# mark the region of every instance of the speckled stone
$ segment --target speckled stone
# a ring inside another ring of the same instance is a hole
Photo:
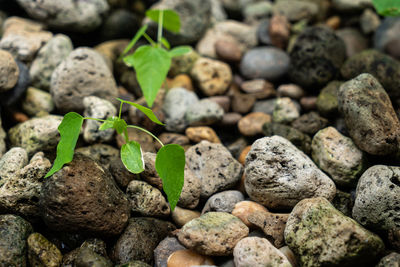
[[[204,140],[214,143],[221,143],[221,142],[215,131],[210,127],[206,126],[199,126],[195,127],[188,127],[185,131],[186,136],[193,142],[196,143],[200,142]]]
[[[4,92],[9,90],[13,88],[16,84],[18,80],[19,73],[19,69],[13,57],[9,52],[4,50],[0,50],[0,92]]]
[[[167,261],[169,256],[174,252],[180,250],[184,250],[185,248],[184,246],[180,244],[176,237],[167,237],[166,238],[162,240],[154,250],[154,263],[155,267],[163,267],[167,266]]]
[[[29,262],[31,266],[37,266],[56,267],[60,266],[62,259],[62,255],[59,249],[55,245],[45,238],[42,234],[38,233],[34,233],[29,236],[27,240],[28,252],[28,256]]]
[[[185,119],[188,125],[195,126],[210,125],[221,120],[224,114],[222,107],[213,101],[205,98],[188,107],[185,113]]]
[[[50,113],[52,112],[54,108],[54,104],[51,96],[49,93],[33,87],[29,87],[26,92],[26,95],[22,103],[22,107],[25,112],[30,116],[35,116],[42,112],[46,113]]]
[[[312,111],[302,115],[292,122],[292,127],[293,127],[304,133],[308,134],[312,136],[320,130],[328,126],[329,122],[326,118],[321,117],[317,112],[313,111]]]
[[[26,150],[20,147],[16,147],[12,148],[0,158],[0,172],[1,184],[17,175],[17,174],[24,166],[28,164],[28,155]]]
[[[240,191],[232,190],[227,190],[229,191],[224,191],[213,195],[208,199],[203,208],[202,213],[203,214],[207,212],[215,211],[218,212],[224,212],[231,213],[234,208],[235,208],[235,204],[244,200],[244,196]]]
[[[272,116],[272,120],[277,123],[280,123],[287,124],[293,121],[299,117],[300,115],[299,109],[293,101],[293,100],[287,97],[281,97],[283,98],[278,98],[275,103],[274,110]]]

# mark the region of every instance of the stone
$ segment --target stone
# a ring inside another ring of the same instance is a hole
[[[317,97],[315,96],[305,96],[300,99],[300,104],[301,108],[305,111],[316,110],[317,108],[316,104],[317,102]]]
[[[223,9],[222,3],[218,0],[211,0],[211,24],[213,24],[213,25],[219,22],[227,20],[227,15],[224,8]]]
[[[225,212],[230,213],[234,210],[235,204],[244,200],[244,196],[240,191],[234,190],[228,190],[226,191],[220,192],[213,195],[208,199],[203,208],[202,213],[203,214],[209,212]]]
[[[188,107],[185,113],[184,117],[189,126],[199,126],[210,125],[221,120],[224,114],[223,109],[216,103],[206,98],[199,101]]]
[[[194,266],[207,266],[214,263],[211,257],[205,256],[192,251],[187,249],[183,249],[185,250],[179,250],[174,252],[169,256],[167,264],[168,267],[175,267]]]
[[[19,74],[19,69],[13,57],[9,52],[4,50],[0,50],[0,92],[4,92],[9,90],[13,88],[16,84],[18,80]]]
[[[49,93],[33,87],[29,87],[26,92],[26,94],[25,98],[22,103],[22,107],[25,112],[30,116],[36,116],[42,112],[49,113],[51,113],[54,109],[54,103],[52,98],[50,94]]]
[[[30,81],[28,67],[20,61],[16,60],[17,65],[19,70],[19,74],[17,84],[11,89],[1,94],[0,103],[3,107],[7,107],[11,108],[16,105],[19,101],[24,95],[25,92],[29,85]]]
[[[242,117],[242,115],[238,113],[234,112],[227,112],[229,113],[225,113],[220,123],[222,126],[233,127],[231,126],[236,126],[238,122]]]
[[[223,109],[225,113],[229,112],[231,104],[231,100],[229,96],[225,95],[221,96],[217,96],[209,97],[209,100],[211,100],[215,102],[220,105]]]
[[[239,157],[241,151],[247,146],[247,140],[243,137],[239,137],[239,138],[235,140],[227,146],[227,148],[230,152],[234,158],[238,158],[238,155]]]
[[[299,86],[295,84],[282,84],[277,88],[277,92],[279,97],[288,97],[294,99],[299,99],[303,97],[305,93],[303,89]]]
[[[247,113],[252,109],[256,101],[256,97],[254,95],[248,94],[243,94],[241,93],[237,90],[232,90],[232,95],[231,99],[232,105],[232,111],[236,113],[246,114]]]
[[[27,152],[24,148],[18,147],[13,147],[3,155],[0,159],[0,176],[1,180],[0,183],[3,184],[3,183],[17,175],[17,174],[20,170],[21,169],[28,164],[28,156]]]
[[[100,35],[102,40],[116,40],[125,38],[129,38],[133,36],[141,26],[139,16],[127,9],[117,8],[119,9],[115,9],[108,13],[100,30],[101,31]]]
[[[241,49],[240,48],[240,44],[239,44],[233,39],[232,41],[228,41],[223,39],[218,39],[215,43],[215,52],[218,58],[226,62],[238,62],[241,60],[243,53]]]
[[[290,53],[290,63],[291,61],[289,72],[290,79],[295,83],[305,88],[321,87],[338,76],[341,65],[343,64],[346,57],[346,47],[344,43],[331,29],[320,26],[314,26],[306,29],[297,37]]]
[[[242,12],[243,17],[245,22],[251,25],[257,24],[260,20],[266,17],[270,17],[272,14],[272,3],[268,1],[264,2],[264,1],[247,1],[248,3],[249,2],[248,5],[245,1],[241,1],[244,6]]]
[[[230,214],[223,212],[208,212],[198,218],[192,220],[183,226],[181,230],[178,232],[177,236],[180,242],[186,247],[194,251],[203,255],[216,256],[226,256],[231,255],[234,248],[238,241],[247,236],[249,232],[248,227],[238,218]]]
[[[364,170],[366,161],[361,150],[360,151],[351,139],[342,135],[334,127],[328,127],[319,131],[314,137],[312,143],[312,157],[315,163],[324,171],[329,174],[336,184],[349,187],[357,185],[357,180]]]
[[[288,124],[300,117],[300,112],[296,104],[290,98],[286,97],[283,97],[276,100],[272,116],[272,120],[277,123]]]
[[[253,47],[257,45],[256,27],[250,26],[244,23],[233,20],[227,20],[215,24],[212,28],[208,29],[201,39],[199,41],[196,46],[196,50],[203,56],[213,58],[217,58],[216,48],[215,44],[220,40],[224,40],[233,43],[235,43],[242,53]]]
[[[10,214],[2,214],[0,217],[0,229],[3,229],[0,232],[0,265],[7,266],[27,266],[26,256],[27,250],[27,246],[26,241],[28,237],[33,231],[31,224],[22,218],[18,216]]]
[[[132,180],[136,180],[137,178],[136,174],[134,174],[128,171],[122,162],[122,161],[118,156],[110,161],[109,168],[110,171],[115,181],[120,188],[124,191],[128,185]]]
[[[371,9],[369,8],[366,9],[365,8],[360,18],[360,27],[363,33],[367,35],[373,33],[374,33],[381,23],[379,16]]]
[[[333,181],[316,166],[303,152],[299,150],[285,138],[278,136],[260,138],[254,142],[246,158],[245,169],[245,189],[251,199],[269,208],[273,208],[288,209],[293,207],[300,201],[305,198],[314,197],[324,197],[332,201],[336,191]]]
[[[217,192],[232,188],[234,186],[239,182],[242,174],[242,166],[237,160],[233,158],[228,150],[221,144],[214,144],[207,141],[203,141],[191,147],[186,152],[186,156],[187,164],[190,169],[201,182],[201,198],[207,198]]]
[[[382,85],[384,89],[393,100],[397,100],[400,96],[400,63],[391,57],[375,50],[365,50],[350,58],[344,63],[341,69],[341,73],[343,77],[347,80],[352,79],[364,73],[368,73],[376,78]]]
[[[128,221],[130,214],[129,202],[124,194],[116,185],[108,171],[104,171],[102,167],[90,158],[80,154],[76,154],[72,162],[66,165],[43,183],[39,201],[42,217],[47,226],[58,231],[90,233],[102,236],[115,236],[122,232]]]
[[[169,74],[173,77],[174,77],[180,74],[189,74],[191,69],[196,61],[199,59],[200,55],[194,50],[192,50],[192,51],[183,55],[177,56],[172,58],[171,65],[169,72]]]
[[[192,81],[192,80],[188,74],[177,74],[172,80],[169,86],[169,88],[183,88],[189,91],[194,91],[194,87]]]
[[[197,95],[193,92],[187,90],[183,88],[171,88],[167,93],[164,100],[162,108],[165,114],[166,118],[165,124],[168,131],[181,132],[189,125],[185,119],[185,114],[188,109],[199,101]]]
[[[32,86],[48,91],[50,87],[51,76],[54,70],[69,54],[73,49],[72,42],[68,36],[61,34],[57,34],[48,41],[38,52],[34,60],[33,61],[29,71],[32,81]]]
[[[269,29],[270,19],[266,18],[263,18],[259,23],[257,29],[257,37],[260,44],[265,45],[272,45],[272,41],[269,34]]]
[[[300,116],[300,117],[293,121],[291,125],[296,129],[297,129],[302,132],[308,134],[312,136],[320,130],[328,126],[329,121],[326,119],[322,117],[316,112],[312,111],[313,112],[306,113]]]
[[[393,252],[382,258],[376,266],[377,267],[395,267],[399,265],[400,263],[400,254],[395,252]]]
[[[126,193],[132,212],[140,214],[141,216],[164,217],[168,216],[170,213],[170,208],[165,198],[162,194],[158,189],[153,187],[146,182],[142,181],[133,180],[127,185]]]
[[[27,238],[28,255],[28,259],[31,266],[41,266],[56,267],[60,266],[62,259],[62,255],[59,249],[55,245],[45,238],[42,234],[38,233],[33,233]]]
[[[272,45],[281,49],[284,50],[286,47],[290,37],[290,24],[288,20],[284,15],[276,14],[275,13],[270,20],[269,25],[269,34],[271,42]]]
[[[186,135],[176,133],[162,132],[158,137],[163,144],[178,144],[182,146],[186,146],[190,144],[190,140],[189,139]],[[156,146],[157,149],[161,148],[161,144],[160,146]]]
[[[102,22],[103,16],[108,12],[109,8],[108,4],[106,0],[75,1],[71,0],[65,1],[60,0],[56,2],[52,1],[43,1],[39,2],[31,0],[18,0],[19,5],[34,19],[45,22],[48,25],[54,28],[82,33],[86,33],[91,31],[98,27]]]
[[[356,195],[353,210],[353,218],[369,229],[374,229],[382,231],[395,230],[400,229],[400,216],[398,212],[400,208],[400,204],[398,200],[398,195],[400,191],[400,167],[380,165],[375,165],[365,171],[360,178],[357,186]]]
[[[386,53],[392,57],[398,60],[400,59],[400,49],[398,48],[400,44],[400,39],[396,39],[387,43],[384,50],[385,52]]]
[[[390,41],[398,39],[398,34],[400,30],[400,19],[397,17],[387,17],[383,19],[381,24],[377,28],[373,37],[373,47],[379,51],[383,51],[385,47]]]
[[[118,90],[113,76],[110,70],[107,66],[103,57],[93,49],[82,47],[74,50],[56,67],[52,74],[50,90],[56,106],[60,111],[65,112],[73,111],[80,112],[84,110],[83,98],[87,96],[96,96],[107,100],[114,104],[118,95]]]
[[[283,246],[285,247],[282,247],[278,250],[281,251],[283,255],[284,254],[287,259],[288,259],[292,266],[298,266],[297,260],[295,255],[294,254],[290,249],[288,246]]]
[[[183,226],[187,223],[193,219],[200,217],[201,213],[199,211],[195,211],[193,210],[180,208],[179,206],[176,206],[171,216],[173,221],[178,227],[182,227]]]
[[[206,126],[199,126],[195,127],[188,127],[185,131],[186,136],[194,143],[198,143],[204,140],[208,141],[212,143],[221,143],[221,142],[215,131],[210,127]]]
[[[132,128],[128,128],[128,137],[130,141],[135,141],[139,143],[143,152],[156,152],[153,137],[148,134],[138,129]],[[118,148],[121,148],[126,142],[126,141],[123,135],[116,135],[116,139]]]
[[[167,261],[169,256],[174,252],[180,250],[184,250],[185,248],[184,246],[180,244],[176,237],[167,237],[166,238],[162,240],[154,250],[154,266],[157,267],[163,267],[167,266]]]
[[[3,128],[2,125],[2,121],[0,116],[0,160],[1,158],[4,154],[5,153],[7,148],[6,147],[6,143],[5,141],[6,137],[6,133]]]
[[[276,93],[273,84],[263,79],[252,79],[254,80],[245,81],[240,84],[241,89],[248,94],[253,96],[257,99],[262,99],[269,98],[273,96],[275,96]]]
[[[326,266],[330,265],[351,266],[365,266],[374,261],[379,254],[384,251],[384,243],[378,236],[360,226],[357,222],[350,218],[345,216],[337,210],[324,197],[317,197],[303,200],[296,205],[290,214],[285,229],[285,239],[286,243],[289,247],[298,257],[300,266]]]
[[[95,144],[88,146],[84,147],[80,147],[75,150],[76,153],[79,153],[91,158],[93,160],[99,163],[103,168],[108,170],[111,166],[111,162],[117,159],[120,159],[120,151],[116,148],[112,146],[105,144]]]
[[[240,71],[242,75],[249,79],[265,79],[269,81],[277,81],[287,73],[289,69],[290,58],[285,52],[277,48],[271,47],[257,47],[259,48],[254,48],[245,53],[240,64]]]
[[[270,243],[267,239],[258,237],[247,237],[239,241],[236,246],[233,253],[235,265],[236,267],[257,266],[285,267],[291,267],[292,265],[282,252],[281,252]]]
[[[340,38],[342,39],[345,44],[346,48],[346,53],[347,57],[350,57],[368,48],[368,44],[367,46],[368,40],[363,35],[357,28],[353,28],[347,27],[335,31],[336,35]]]
[[[254,224],[249,221],[248,218],[250,215],[256,212],[268,212],[268,210],[263,206],[255,202],[246,200],[247,201],[241,201],[235,204],[234,208],[231,212],[234,216],[238,217],[243,223],[249,227],[254,228]]]
[[[129,261],[129,262],[124,264],[116,265],[116,267],[150,267],[153,265],[150,265],[142,261]]]
[[[337,190],[334,198],[332,201],[333,206],[345,215],[349,217],[353,216],[352,215],[352,210],[354,203],[354,195],[354,191],[351,192],[353,193],[349,193],[339,190]]]
[[[345,83],[339,89],[338,96],[339,110],[343,115],[349,134],[352,138],[355,144],[362,150],[373,155],[386,155],[395,153],[398,149],[400,130],[400,123],[396,115],[388,95],[378,80],[370,74],[364,73]]]
[[[129,261],[138,260],[148,263],[152,263],[154,256],[154,250],[161,241],[168,236],[171,231],[175,230],[175,227],[172,223],[153,218],[143,217],[131,218],[128,225],[115,243],[111,251],[111,257],[118,265]]]
[[[370,0],[332,0],[333,8],[341,12],[355,12],[360,11],[366,8],[372,7],[372,1]]]
[[[35,55],[40,48],[48,41],[52,38],[52,33],[47,31],[43,31],[43,25],[34,21],[17,17],[10,17],[6,19],[3,25],[3,31],[2,38],[0,42],[0,49],[6,50],[12,54],[14,58],[21,61],[26,62],[32,61]]]
[[[117,116],[117,109],[112,103],[108,101],[95,96],[87,96],[83,98],[84,113],[82,114],[87,117],[105,120],[110,117]],[[104,123],[100,121],[90,120],[86,120],[83,131],[83,137],[86,143],[93,143],[110,142],[113,138],[115,131],[112,129],[100,130],[100,126]]]
[[[241,151],[238,158],[238,161],[243,165],[245,164],[245,160],[247,155],[251,148],[250,144],[249,146],[244,147]]]
[[[255,102],[252,111],[255,112],[262,112],[267,114],[272,115],[275,108],[275,106],[277,99],[275,98],[273,99],[269,99]]]
[[[273,14],[281,14],[285,16],[289,21],[296,22],[302,20],[312,21],[317,17],[319,10],[318,5],[310,1],[290,0],[280,0],[275,3],[273,10]]]
[[[342,84],[342,82],[336,81],[331,81],[321,90],[318,96],[316,104],[317,106],[318,112],[323,116],[329,117],[333,117],[337,115],[339,113],[338,108],[338,102],[337,95],[339,88]]]
[[[76,258],[74,262],[76,266],[80,266],[84,267],[89,266],[99,266],[110,267],[114,266],[110,260],[98,254],[89,248],[85,247],[84,248],[80,248]]]
[[[269,123],[272,120],[270,115],[260,112],[252,112],[240,119],[238,123],[238,128],[241,134],[245,136],[254,136],[260,134],[262,134],[262,128],[265,123]]]

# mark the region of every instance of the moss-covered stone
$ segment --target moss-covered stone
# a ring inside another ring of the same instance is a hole
[[[29,262],[31,266],[44,267],[56,267],[60,266],[62,259],[62,255],[59,249],[52,243],[39,233],[34,233],[29,236],[27,241],[28,247],[28,256]]]
[[[337,94],[338,90],[342,83],[343,82],[337,81],[333,81],[329,83],[323,88],[318,96],[316,104],[317,106],[318,112],[322,115],[328,117],[332,117],[338,114],[338,103]]]

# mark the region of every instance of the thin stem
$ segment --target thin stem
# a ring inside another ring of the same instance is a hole
[[[82,119],[96,120],[94,121],[106,122],[106,120],[100,119],[89,117],[85,117]]]
[[[150,135],[151,136],[161,144],[161,146],[165,146],[164,145],[161,141],[160,139],[159,139],[153,134],[147,130],[143,128],[133,125],[129,125],[126,127],[133,128],[134,128],[142,131]]]
[[[153,41],[151,37],[145,33],[144,32],[143,37],[145,37],[145,38],[152,46],[156,46],[157,44]]]
[[[119,113],[119,117],[117,118],[121,119],[121,117],[122,107],[124,102],[121,101],[120,106]]]
[[[160,47],[161,45],[162,34],[163,22],[163,10],[160,10],[159,15],[158,25],[158,29],[157,42]]]

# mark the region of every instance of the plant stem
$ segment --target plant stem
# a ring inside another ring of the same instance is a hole
[[[82,119],[96,120],[94,121],[106,122],[106,120],[100,119],[89,117],[85,117]]]
[[[158,46],[161,46],[162,33],[163,23],[163,10],[160,10],[159,14],[158,27],[158,31],[157,40]]]
[[[119,117],[117,118],[121,119],[121,117],[122,107],[124,102],[121,101],[120,106],[119,113]]]
[[[133,125],[129,125],[126,127],[133,128],[134,128],[142,131],[150,135],[151,136],[161,144],[161,146],[165,146],[164,145],[161,141],[160,139],[159,139],[153,134],[147,130],[143,128]]]
[[[143,33],[143,37],[145,37],[145,38],[152,46],[156,46],[157,45],[152,39],[152,38],[145,33]]]

